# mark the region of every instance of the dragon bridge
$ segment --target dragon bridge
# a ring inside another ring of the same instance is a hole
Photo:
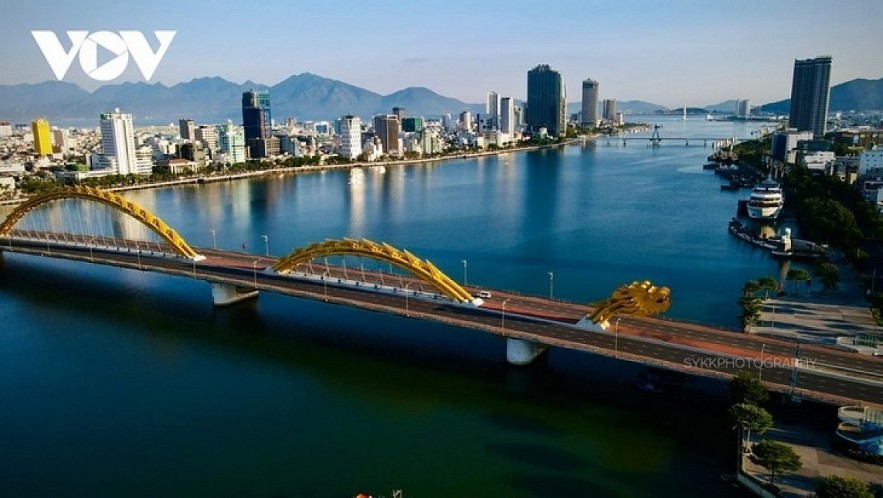
[[[614,291],[610,298],[595,303],[595,310],[586,317],[593,323],[605,330],[609,325],[609,319],[616,315],[649,316],[654,316],[664,312],[668,309],[671,303],[670,291],[669,287],[658,287],[647,281],[639,282],[635,281],[629,285],[624,284]]]

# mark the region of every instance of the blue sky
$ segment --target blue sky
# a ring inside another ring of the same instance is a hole
[[[793,59],[832,55],[832,85],[858,77],[873,79],[883,78],[883,58],[877,53],[882,40],[883,3],[879,0],[827,1],[808,0],[744,1],[617,1],[563,0],[552,2],[512,0],[328,1],[229,1],[156,0],[140,2],[98,0],[38,2],[7,0],[0,18],[0,84],[33,83],[55,79],[29,31],[34,29],[65,30],[175,29],[178,33],[152,79],[169,85],[203,76],[220,76],[239,83],[249,80],[272,85],[295,73],[308,72],[350,83],[383,94],[411,86],[424,86],[467,102],[481,102],[489,89],[522,99],[526,93],[526,70],[545,62],[565,76],[569,101],[579,101],[580,82],[587,77],[600,81],[601,98],[638,99],[675,107],[685,104],[702,106],[733,98],[749,98],[757,104],[789,97]],[[91,90],[98,86],[84,76],[75,59],[65,79]],[[133,62],[121,79],[140,80]]]

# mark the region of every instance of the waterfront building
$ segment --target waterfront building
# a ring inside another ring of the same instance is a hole
[[[375,115],[373,119],[373,125],[376,136],[380,139],[382,145],[382,149],[388,156],[399,156],[401,152],[399,145],[399,140],[400,122],[398,116],[394,114],[388,115]]]
[[[196,128],[195,131],[195,139],[202,142],[205,148],[211,152],[218,149],[218,137],[216,127],[203,125]]]
[[[38,118],[32,122],[33,139],[35,155],[44,156],[52,155],[52,139],[50,126],[48,121],[43,118]]]
[[[347,115],[340,118],[341,156],[350,159],[355,159],[362,153],[361,130],[361,119],[357,116]]]
[[[514,99],[510,97],[504,97],[500,99],[500,126],[499,128],[502,133],[512,136],[515,130],[515,112]]]
[[[464,111],[459,114],[458,128],[462,131],[471,131],[472,127],[472,115],[470,111]]]
[[[179,153],[181,158],[191,161],[195,164],[195,168],[192,168],[192,171],[202,170],[206,164],[206,152],[204,147],[201,142],[196,141],[180,144]]]
[[[735,116],[741,119],[748,119],[751,114],[751,103],[750,99],[741,99],[736,101]]]
[[[770,156],[778,162],[794,164],[796,160],[796,152],[799,142],[803,141],[812,140],[812,132],[806,131],[798,131],[794,129],[774,132],[771,139],[771,143]]]
[[[606,121],[614,121],[616,118],[617,108],[615,99],[604,99],[602,104],[603,110],[602,118]]]
[[[265,91],[258,91],[250,90],[242,94],[242,110],[244,133],[250,157],[255,158],[267,157],[271,153],[273,148],[267,143],[271,135],[271,109],[269,93]]]
[[[424,129],[425,125],[423,117],[407,117],[402,120],[402,131],[407,132],[416,133],[421,131]]]
[[[98,162],[96,169],[111,170],[117,174],[124,175],[139,173],[138,168],[138,158],[136,153],[135,138],[132,118],[131,114],[121,112],[118,107],[112,112],[100,114],[100,125],[102,152],[97,158]],[[152,161],[152,152],[150,154]]]
[[[581,126],[589,128],[594,127],[598,125],[598,119],[597,115],[598,107],[599,83],[591,79],[585,79],[582,83]]]
[[[246,161],[246,145],[244,131],[241,127],[234,125],[232,121],[228,119],[226,123],[218,127],[218,146],[222,154],[226,155],[226,161],[232,164],[243,163]]]
[[[789,127],[795,128],[799,131],[811,131],[816,138],[822,138],[826,131],[826,124],[829,105],[830,81],[830,74],[832,59],[829,55],[812,59],[795,60],[790,104]]]
[[[196,126],[193,120],[188,118],[179,119],[179,134],[182,139],[192,141],[196,140],[195,134],[195,130]]]
[[[492,91],[487,94],[486,113],[486,128],[492,130],[499,129],[500,127],[501,101],[499,93]]]
[[[557,137],[566,133],[566,92],[563,78],[560,73],[551,69],[549,65],[539,65],[528,72],[527,85],[527,100],[528,104],[526,116],[527,125],[530,130],[535,132],[544,127],[550,135]]]
[[[442,125],[443,129],[447,132],[452,130],[452,117],[450,113],[447,113],[442,116]]]

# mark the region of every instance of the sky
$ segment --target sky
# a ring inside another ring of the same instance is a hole
[[[150,81],[171,85],[204,76],[218,76],[239,83],[249,80],[271,86],[292,75],[307,72],[342,81],[385,95],[415,85],[470,103],[484,102],[488,90],[521,99],[526,98],[526,72],[538,64],[547,64],[564,75],[569,102],[580,101],[581,81],[590,78],[600,82],[600,98],[643,100],[671,107],[708,105],[743,97],[760,104],[789,97],[794,60],[826,55],[833,56],[831,85],[857,78],[883,79],[883,58],[878,54],[882,41],[883,0],[820,1],[816,0],[735,1],[701,0],[636,1],[578,0],[539,1],[515,0],[371,0],[310,1],[172,0],[130,1],[126,0],[38,1],[6,0],[0,20],[0,86],[56,80],[30,30],[53,30],[68,50],[66,30],[142,30],[154,49],[158,46],[152,30],[178,31]],[[76,58],[63,79],[92,91],[100,85],[84,74]],[[131,60],[125,74],[110,83],[144,80]]]

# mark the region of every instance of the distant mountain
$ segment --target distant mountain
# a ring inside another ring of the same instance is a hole
[[[52,124],[65,126],[69,123],[97,123],[98,114],[117,107],[132,114],[136,125],[176,122],[180,117],[189,117],[200,123],[213,123],[231,119],[237,123],[241,121],[241,93],[250,89],[270,91],[273,118],[280,121],[288,117],[296,117],[300,120],[333,119],[345,114],[355,114],[367,119],[377,113],[390,113],[395,106],[404,107],[409,115],[439,116],[444,113],[457,114],[462,111],[483,112],[484,104],[468,104],[452,98],[442,96],[426,88],[407,88],[386,96],[343,82],[303,72],[270,87],[248,81],[242,84],[237,84],[219,77],[198,78],[168,87],[160,83],[126,83],[103,86],[90,93],[71,83],[53,82],[0,86],[0,119],[20,123],[28,123],[36,117],[46,116]]]
[[[856,111],[883,110],[883,78],[876,80],[856,79],[833,86],[830,92],[829,108],[830,112],[855,110]],[[761,111],[777,114],[786,114],[790,112],[790,99],[786,99],[761,106]]]
[[[625,114],[651,114],[660,111],[669,111],[667,107],[660,105],[638,100],[631,100],[629,101],[617,101],[617,112],[622,112]],[[576,113],[581,112],[581,103],[577,102],[573,102],[568,104],[567,108],[569,113]]]
[[[716,112],[732,114],[736,113],[736,106],[737,100],[731,99],[720,103],[711,105],[705,106],[705,109],[710,112]]]

